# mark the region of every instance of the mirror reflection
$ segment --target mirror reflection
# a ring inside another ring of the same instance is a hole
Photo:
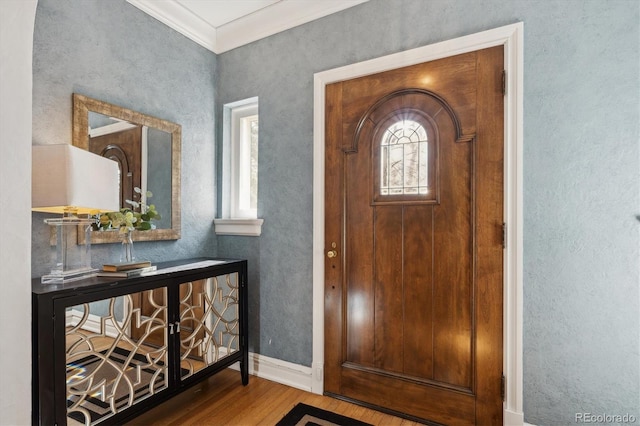
[[[155,204],[157,212],[161,212],[161,219],[153,221],[156,228],[171,228],[171,134],[167,132],[151,127],[144,126],[90,111],[88,116],[89,124],[89,151],[111,159],[118,163],[121,178],[120,193],[121,206],[128,206],[127,200],[148,204]],[[147,191],[151,191],[153,197],[147,201],[146,196]],[[140,193],[135,191],[136,187],[141,189]]]
[[[155,229],[146,231],[134,231],[133,240],[160,240],[180,238],[180,147],[181,127],[174,123],[74,93],[73,98],[73,145],[77,146],[118,162],[121,176],[121,207],[131,207],[127,200],[148,204],[154,204],[161,216],[161,220],[154,220]],[[107,232],[92,232],[92,243],[113,242],[119,241],[117,233]],[[148,191],[153,195],[150,199],[145,199]]]

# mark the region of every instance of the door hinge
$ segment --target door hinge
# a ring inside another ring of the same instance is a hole
[[[503,70],[502,73],[502,94],[505,95],[506,95],[507,78],[506,77],[506,70]]]
[[[501,395],[502,401],[505,401],[506,387],[506,379],[504,375],[504,373],[501,377]]]
[[[506,223],[503,222],[502,227],[502,245],[503,249],[505,249],[507,245],[507,227]]]

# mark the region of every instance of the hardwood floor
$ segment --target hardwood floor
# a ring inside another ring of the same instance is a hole
[[[129,426],[177,425],[182,426],[270,426],[274,425],[291,409],[299,402],[325,409],[375,425],[394,426],[411,426],[420,424],[333,398],[314,394],[250,375],[248,386],[242,386],[239,371],[227,369],[129,422]]]

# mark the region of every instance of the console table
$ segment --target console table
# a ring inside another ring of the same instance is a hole
[[[33,414],[32,423],[41,425],[92,424],[121,424],[238,361],[242,383],[248,384],[247,260],[197,258],[154,264],[158,269],[141,276],[126,278],[108,278],[96,277],[59,285],[41,284],[39,279],[32,280]]]

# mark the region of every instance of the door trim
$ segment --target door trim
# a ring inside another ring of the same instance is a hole
[[[325,85],[337,82],[500,45],[504,46],[504,65],[506,73],[504,120],[504,215],[507,226],[504,255],[504,294],[503,319],[504,323],[503,360],[503,369],[506,380],[504,410],[504,424],[523,425],[522,317],[523,297],[523,189],[522,170],[523,126],[523,22],[498,28],[325,71],[314,74],[314,130],[313,215],[313,313],[312,392],[321,395],[324,390],[323,376],[324,364],[324,234],[325,108]]]

